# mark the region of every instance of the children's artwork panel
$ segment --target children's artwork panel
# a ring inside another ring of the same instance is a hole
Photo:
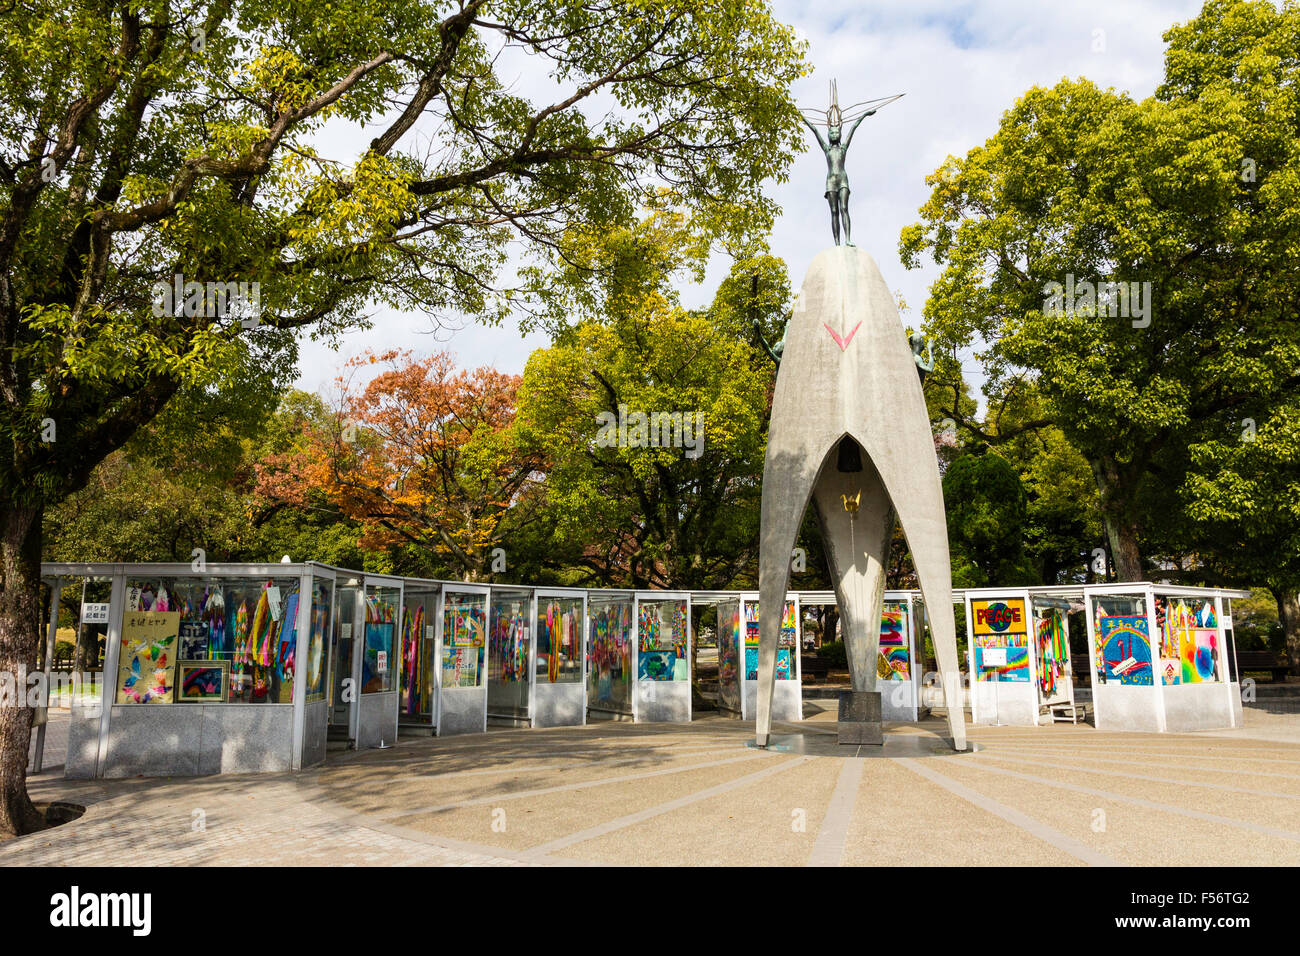
[[[225,661],[207,660],[181,660],[178,665],[178,673],[179,701],[190,703],[222,703],[226,702],[229,671],[229,663]]]
[[[902,602],[885,602],[883,607],[877,663],[877,678],[881,680],[896,681],[907,681],[911,679],[910,656],[907,644],[907,605]]]
[[[1095,652],[1097,656],[1098,678],[1103,682],[1134,686],[1151,686],[1153,682],[1151,648],[1147,616],[1143,615],[1111,615],[1098,618],[1096,623]]]
[[[779,633],[778,654],[776,680],[794,680],[798,677],[794,655],[798,650],[797,610],[794,601],[788,601],[783,605],[782,624]],[[757,680],[759,633],[759,604],[756,600],[744,601],[745,637],[744,651],[745,671],[745,681]]]
[[[1027,683],[1031,678],[1029,665],[1028,624],[1024,599],[1018,598],[991,598],[970,600],[974,663],[977,681]]]
[[[124,613],[118,667],[117,704],[171,704],[174,697],[179,626],[181,616],[179,611],[136,611]]]
[[[642,600],[638,605],[638,679],[648,681],[665,681],[688,682],[690,665],[688,653],[687,612],[685,600]]]

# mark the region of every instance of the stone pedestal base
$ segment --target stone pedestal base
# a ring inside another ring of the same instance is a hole
[[[838,742],[842,745],[883,745],[881,710],[881,696],[879,691],[868,692],[848,691],[840,694],[838,710]]]

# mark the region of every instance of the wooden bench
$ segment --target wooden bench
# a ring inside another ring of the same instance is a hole
[[[1285,681],[1289,666],[1278,661],[1269,651],[1246,651],[1237,653],[1237,674],[1238,678],[1249,672],[1269,671],[1271,675],[1272,682],[1280,683]]]
[[[802,677],[804,681],[816,680],[823,681],[827,679],[830,669],[829,662],[817,657],[802,656],[800,664]]]

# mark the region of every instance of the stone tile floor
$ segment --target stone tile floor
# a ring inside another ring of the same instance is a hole
[[[65,782],[55,756],[47,754],[48,771],[29,783],[35,800],[65,799],[89,806],[82,819],[0,845],[0,865],[278,865],[761,864],[1300,865],[1300,717],[1248,713],[1246,731],[1199,735],[1106,734],[1085,726],[971,728],[976,754],[928,756],[918,740],[943,733],[941,722],[889,725],[895,744],[857,756],[828,755],[825,737],[780,753],[747,748],[752,726],[710,716],[687,725],[603,724],[552,730],[506,730],[458,738],[405,738],[390,751],[332,752],[326,765],[300,774]],[[782,733],[832,734],[833,714],[822,713]]]

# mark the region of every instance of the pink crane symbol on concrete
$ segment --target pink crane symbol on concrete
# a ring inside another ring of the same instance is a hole
[[[824,323],[824,326],[830,334],[842,352],[846,350],[862,323],[858,322],[846,336],[842,337],[831,328],[829,324]]]

